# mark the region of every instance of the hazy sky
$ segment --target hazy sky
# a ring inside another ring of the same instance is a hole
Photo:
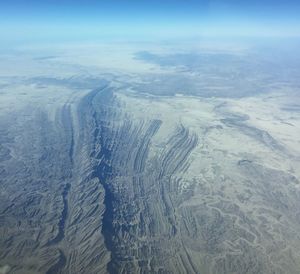
[[[138,38],[157,37],[161,38],[166,37],[201,36],[233,36],[237,35],[248,36],[300,36],[300,1],[282,0],[254,0],[250,1],[238,0],[202,0],[119,0],[72,0],[0,0],[0,34],[2,40],[13,40],[17,41],[47,39],[96,39],[105,37]]]

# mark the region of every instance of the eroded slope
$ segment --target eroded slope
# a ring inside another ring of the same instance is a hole
[[[52,108],[26,107],[1,118],[1,184],[0,263],[4,271],[14,273],[214,273],[297,273],[300,268],[299,203],[299,145],[296,137],[300,119],[297,110],[291,115],[284,110],[291,105],[290,101],[280,102],[276,99],[224,99],[181,97],[162,98],[118,91],[107,83],[98,88]]]

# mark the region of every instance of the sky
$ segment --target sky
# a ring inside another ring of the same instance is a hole
[[[97,39],[111,37],[129,39],[144,39],[153,37],[164,38],[211,36],[300,36],[300,1],[284,0],[254,0],[250,1],[238,0],[148,0],[51,0],[0,0],[0,33],[2,41],[66,40]]]

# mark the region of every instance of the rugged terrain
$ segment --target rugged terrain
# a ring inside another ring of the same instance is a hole
[[[276,89],[253,96],[218,95],[175,93],[160,94],[164,89],[139,93],[138,89],[144,87],[145,75],[100,74],[96,77],[29,77],[20,79],[1,77],[0,133],[0,273],[198,273],[202,274],[264,273],[300,273],[300,146],[299,139],[300,119],[298,90],[278,83]],[[170,88],[168,82],[163,88]]]

